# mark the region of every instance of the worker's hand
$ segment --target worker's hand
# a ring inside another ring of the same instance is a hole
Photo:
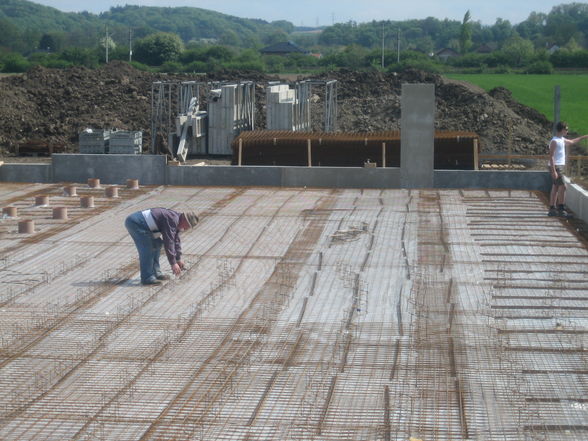
[[[179,264],[181,262],[177,262],[179,263],[176,263],[171,267],[172,271],[175,276],[179,276],[181,273],[181,268]]]
[[[179,266],[181,270],[185,270],[185,265],[183,261],[177,261],[177,263]]]

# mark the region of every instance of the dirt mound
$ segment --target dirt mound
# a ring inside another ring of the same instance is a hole
[[[256,82],[257,128],[265,126],[265,84],[277,78],[251,72],[225,72],[207,76],[154,74],[137,70],[125,63],[114,62],[95,70],[78,67],[62,70],[49,69],[38,67],[21,76],[10,76],[0,80],[0,147],[7,153],[14,152],[17,146],[32,140],[66,144],[68,151],[77,151],[78,134],[86,127],[144,131],[143,146],[150,145],[151,87],[153,80],[194,80],[203,81],[248,80]],[[440,76],[420,71],[411,70],[401,73],[339,71],[322,75],[323,79],[338,79],[338,127],[340,131],[356,132],[400,129],[400,98],[402,83],[433,83],[436,87],[436,127],[441,130],[472,131],[480,135],[483,151],[505,152],[511,142],[513,153],[544,154],[552,125],[543,115],[514,101],[507,90],[496,89],[489,94],[479,89],[455,81],[445,80]],[[315,115],[319,120],[322,116],[319,101]]]
[[[522,154],[545,154],[551,131],[551,123],[542,114],[515,101],[509,91],[493,96],[474,86],[445,79],[441,76],[420,71],[411,70],[403,73],[383,75],[379,73],[355,75],[349,73],[338,75],[339,109],[338,128],[343,131],[375,131],[400,129],[401,103],[400,99],[402,83],[435,83],[436,103],[436,128],[440,130],[463,131],[471,131],[480,134],[482,149],[487,152],[508,152],[510,142],[512,152]]]

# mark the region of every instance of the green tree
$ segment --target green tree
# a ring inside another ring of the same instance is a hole
[[[288,36],[284,31],[280,29],[277,29],[271,33],[264,38],[264,42],[268,45],[284,42],[288,41]]]
[[[221,46],[212,46],[207,49],[205,53],[205,58],[207,61],[214,60],[221,62],[226,62],[231,61],[234,57],[234,53],[231,49]]]
[[[45,51],[50,52],[60,52],[64,47],[65,34],[61,33],[45,33],[39,41],[38,48]]]
[[[350,22],[346,23],[338,23],[323,30],[319,37],[319,44],[330,45],[348,45],[355,42],[356,26],[354,22]]]
[[[282,30],[283,31],[288,34],[292,33],[295,29],[294,25],[290,22],[285,20],[278,20],[280,21],[275,21],[271,22],[271,26]]]
[[[574,37],[572,37],[566,44],[564,47],[567,51],[574,52],[582,50],[582,48],[578,43]]]
[[[512,36],[514,31],[510,21],[501,18],[497,18],[495,23],[492,27],[492,31],[494,38],[494,42],[502,43]]]
[[[2,55],[0,55],[0,65],[2,65],[2,71],[10,73],[17,73],[24,72],[28,70],[30,66],[29,62],[21,55],[17,53],[10,52]]]
[[[56,49],[56,45],[54,40],[52,36],[49,34],[44,34],[41,38],[39,44],[39,49],[48,52]]]
[[[460,53],[463,55],[468,52],[472,45],[472,38],[471,17],[469,9],[465,14],[461,25],[459,42],[460,48]]]
[[[232,46],[237,46],[239,43],[239,38],[236,32],[230,29],[228,29],[221,35],[220,39],[220,43],[225,45]]]
[[[531,41],[524,39],[518,35],[515,35],[507,40],[502,49],[503,53],[506,57],[510,66],[515,67],[519,67],[528,63],[534,55],[534,47]]]
[[[568,4],[562,4],[554,7],[547,17],[545,28],[545,33],[552,38],[551,40],[561,46],[565,45],[571,38],[575,38],[577,41],[584,42],[588,34],[588,4],[575,2]]]
[[[80,48],[66,48],[60,55],[59,53],[59,58],[72,64],[77,65],[89,67],[97,67],[98,65],[99,57],[96,50],[92,49]]]
[[[20,33],[18,27],[14,25],[11,21],[0,17],[0,30],[1,28],[0,37],[0,47],[5,47],[11,49],[15,49],[14,45],[20,38]]]
[[[342,50],[324,57],[320,61],[320,65],[327,66],[334,65],[340,68],[359,69],[368,65],[369,61],[368,57],[369,53],[365,48],[357,45],[349,45]]]
[[[177,35],[173,34],[160,32],[146,37],[135,42],[134,51],[134,58],[138,61],[145,64],[153,66],[159,66],[168,61],[176,61],[179,57],[183,50],[183,43]]]

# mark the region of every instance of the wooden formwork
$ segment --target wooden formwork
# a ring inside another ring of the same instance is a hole
[[[371,133],[315,133],[280,131],[253,131],[241,133],[232,143],[233,156],[232,161],[233,165],[271,165],[361,167],[368,161],[380,167],[400,167],[400,132],[396,131]],[[479,137],[473,132],[445,132],[437,131],[435,137],[434,165],[436,169],[478,169]]]

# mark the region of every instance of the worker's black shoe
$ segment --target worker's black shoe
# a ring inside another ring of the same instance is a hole
[[[171,279],[170,278],[170,276],[162,274],[156,276],[157,280],[163,281]]]
[[[564,218],[569,219],[573,218],[573,215],[564,209],[559,209],[558,212],[557,216]]]
[[[144,282],[142,282],[142,285],[161,285],[162,282],[161,281],[156,279],[157,278],[152,278],[154,279],[150,279]]]
[[[558,216],[559,214],[558,210],[554,207],[551,207],[547,215],[550,216]]]

